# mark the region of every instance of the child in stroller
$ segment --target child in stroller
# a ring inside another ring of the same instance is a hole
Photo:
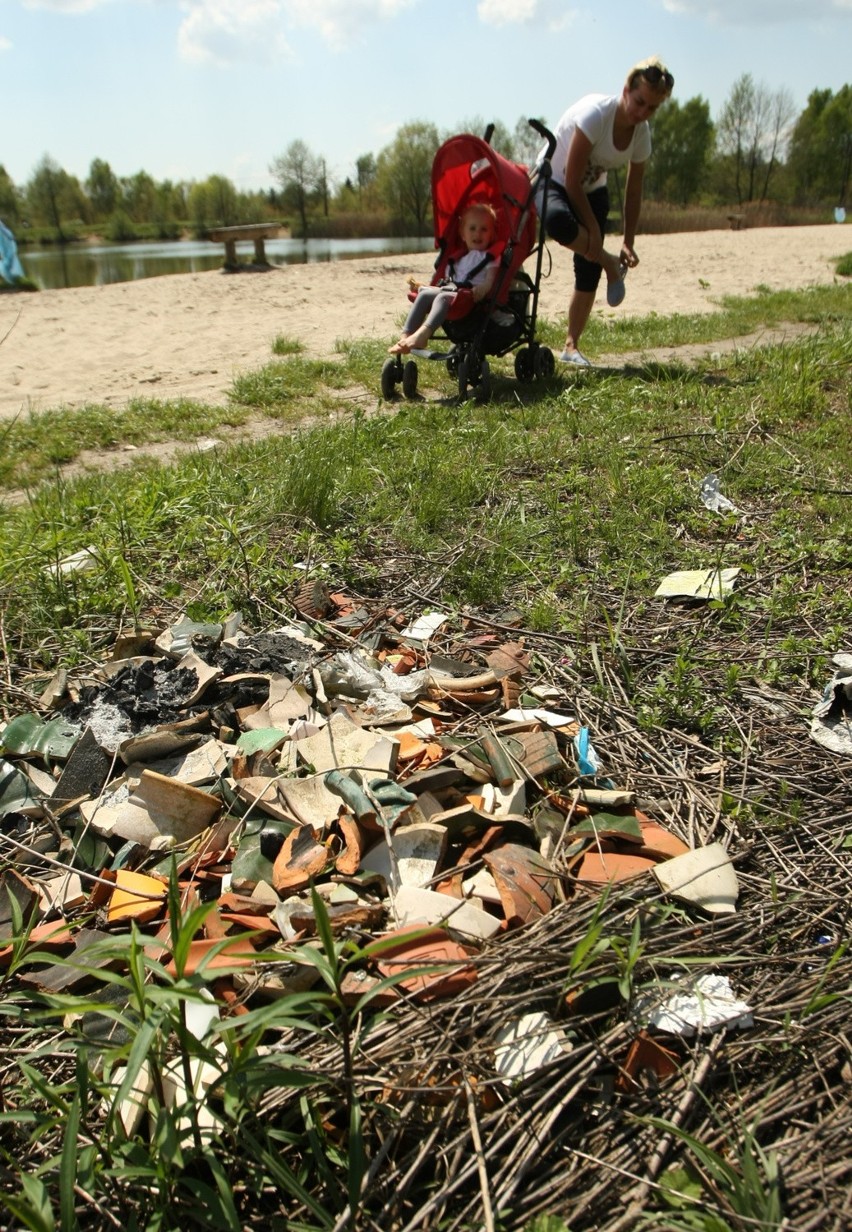
[[[488,202],[474,202],[467,206],[459,220],[459,232],[466,251],[456,259],[451,257],[447,266],[447,277],[439,280],[437,284],[421,285],[409,278],[409,288],[416,296],[398,342],[389,348],[389,354],[403,355],[422,348],[444,321],[457,300],[460,291],[470,290],[469,306],[479,303],[490,291],[497,273],[497,257],[489,249],[495,238],[497,225],[496,213]]]
[[[406,398],[416,395],[418,374],[412,351],[427,359],[444,361],[450,374],[457,378],[460,397],[465,399],[469,387],[479,402],[491,396],[488,354],[501,356],[515,350],[515,376],[524,381],[552,376],[555,368],[552,350],[536,342],[535,327],[544,235],[537,218],[534,197],[540,178],[550,174],[547,158],[530,174],[526,167],[506,159],[490,146],[491,128],[483,139],[467,133],[447,139],[436,153],[431,171],[433,223],[438,256],[429,288],[411,287],[408,298],[414,302],[399,341],[391,347],[381,373],[381,395],[390,400],[399,382]],[[453,345],[449,352],[422,349],[438,327]],[[473,245],[468,227],[477,219],[481,230],[484,216],[491,222],[490,234]],[[526,259],[536,256],[535,279],[521,268]],[[554,146],[556,140],[536,120],[529,123]],[[474,286],[462,287],[462,274]],[[446,295],[448,281],[458,288]],[[429,310],[436,308],[440,315],[438,320]],[[486,251],[492,259],[482,265]]]

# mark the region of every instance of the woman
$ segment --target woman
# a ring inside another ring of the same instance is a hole
[[[590,367],[589,360],[579,351],[579,341],[591,313],[602,270],[607,275],[607,303],[616,308],[625,295],[624,274],[639,263],[634,246],[641,203],[644,166],[651,152],[649,120],[672,92],[675,78],[658,58],[653,57],[637,63],[630,71],[620,95],[587,94],[563,114],[555,130],[557,143],[552,160],[552,179],[542,178],[535,199],[541,214],[547,192],[545,229],[550,238],[574,251],[575,287],[569,307],[567,335],[561,361]],[[624,237],[618,258],[603,247],[609,204],[607,171],[628,165],[624,199]]]

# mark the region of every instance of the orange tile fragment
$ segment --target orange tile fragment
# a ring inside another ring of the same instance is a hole
[[[107,910],[107,919],[109,923],[133,920],[140,924],[147,923],[158,918],[162,913],[167,893],[167,886],[162,879],[120,868],[116,873],[116,887],[110,898]]]
[[[679,1072],[679,1058],[675,1053],[666,1048],[643,1029],[632,1043],[615,1084],[618,1089],[626,1092],[638,1090],[640,1086],[639,1077],[644,1073],[652,1073],[658,1082]]]
[[[295,827],[287,836],[274,862],[272,881],[274,889],[281,893],[297,893],[307,887],[312,879],[324,870],[330,856],[325,846],[317,841],[312,827],[308,825]]]
[[[366,846],[366,837],[354,817],[343,812],[338,819],[337,824],[343,838],[344,848],[336,858],[335,866],[338,873],[348,876],[354,875],[358,871]]]
[[[637,810],[635,814],[639,823],[642,834],[642,844],[639,853],[658,860],[672,858],[690,851],[689,846],[674,834]]]
[[[628,853],[620,851],[611,843],[601,842],[599,847],[591,848],[584,853],[574,873],[577,880],[597,884],[626,881],[645,874],[658,862],[654,859],[641,854]]]
[[[223,912],[221,916],[222,921],[239,925],[246,930],[273,934],[280,937],[280,931],[277,925],[270,918],[269,914],[258,914],[246,912]]]
[[[199,972],[203,974],[253,967],[255,963],[257,952],[251,941],[242,934],[224,940],[198,939],[191,943],[182,974],[189,975]],[[177,969],[173,958],[166,966],[166,971],[173,976],[177,976]]]
[[[399,981],[398,986],[421,1000],[428,1001],[459,994],[477,979],[476,969],[469,962],[470,952],[453,940],[441,929],[424,930],[422,926],[416,925],[386,935],[386,940],[397,936],[399,944],[383,951],[377,963],[379,971],[386,977],[397,974],[409,968],[418,972]]]

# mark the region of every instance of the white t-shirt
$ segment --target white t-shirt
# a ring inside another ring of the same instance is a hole
[[[587,194],[606,183],[608,170],[623,166],[630,162],[641,163],[647,160],[651,152],[650,128],[645,120],[636,125],[630,142],[625,150],[616,149],[613,140],[613,126],[620,95],[610,96],[599,94],[590,94],[577,101],[560,118],[554,133],[557,143],[551,162],[554,182],[564,186],[568,154],[574,133],[579,128],[592,144],[587,168],[583,180],[583,189]],[[546,147],[540,152],[539,161],[545,156]]]
[[[448,263],[446,276],[456,283],[459,284],[469,281],[472,286],[482,283],[487,277],[490,265],[494,258],[493,254],[486,250],[481,251],[471,249],[453,261]],[[475,273],[477,267],[482,264],[482,269]]]

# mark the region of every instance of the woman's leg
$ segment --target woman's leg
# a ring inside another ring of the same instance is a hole
[[[579,351],[579,341],[591,314],[603,267],[596,262],[589,261],[581,253],[574,253],[575,289],[569,305],[568,320],[568,330],[564,350],[570,354]],[[589,194],[588,200],[602,236],[606,235],[609,206],[609,190],[604,186]],[[614,269],[606,268],[607,277],[610,282],[620,275],[617,258],[611,257]]]
[[[547,188],[546,209],[544,213],[546,234],[551,239],[575,253],[575,271],[577,258],[585,259],[591,244],[591,237],[587,228],[576,217],[571,207],[569,199],[563,187],[551,181],[541,181],[536,189],[535,200],[540,218],[545,207],[544,195]],[[605,233],[608,193],[605,187],[589,194],[589,201],[603,237]],[[604,251],[602,264],[609,280],[617,279],[619,270],[618,258]],[[600,215],[600,203],[596,209],[595,200],[599,193],[607,197],[604,213]],[[597,271],[599,281],[601,265],[585,260],[586,266]]]
[[[596,291],[579,291],[575,289],[569,304],[568,319],[568,330],[564,350],[570,354],[579,350],[579,340],[589,320],[596,296]]]

